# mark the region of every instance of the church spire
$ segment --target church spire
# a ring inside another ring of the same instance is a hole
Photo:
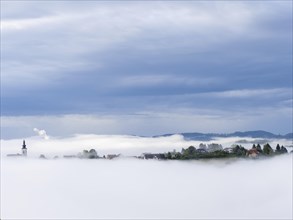
[[[23,156],[27,156],[27,150],[25,142],[25,140],[23,140],[22,150],[22,154]]]
[[[26,149],[25,139],[24,141],[23,139],[23,142],[22,149]]]

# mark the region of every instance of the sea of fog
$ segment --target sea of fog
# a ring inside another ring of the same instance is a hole
[[[200,143],[210,144],[211,143],[215,143],[222,144],[223,148],[228,147],[239,142],[245,147],[250,149],[253,144],[248,142],[261,143],[265,140],[264,139],[231,137],[229,138],[218,138],[214,140],[203,142],[205,141],[197,141],[185,140],[182,135],[175,135],[164,137],[145,137],[121,135],[104,135],[84,134],[65,138],[47,137],[44,139],[37,136],[25,138],[28,150],[28,157],[36,158],[41,154],[45,154],[48,158],[56,156],[63,157],[63,155],[75,155],[85,149],[90,150],[91,148],[96,149],[100,157],[107,154],[120,153],[125,156],[129,156],[140,155],[145,152],[160,153],[176,150],[180,152],[182,148],[186,148],[192,145],[197,148]],[[2,157],[12,153],[20,153],[21,151],[22,139],[12,139],[8,140],[1,140],[1,149]],[[272,140],[268,140],[268,141],[274,149],[278,143],[287,147],[290,152],[293,145],[292,140],[280,139],[282,140]],[[242,143],[244,139],[246,143]]]
[[[99,155],[111,153],[121,153],[125,155],[136,155],[145,152],[166,152],[174,149],[178,150],[193,145],[197,147],[200,142],[192,141],[185,141],[182,136],[176,135],[170,137],[146,138],[127,136],[112,136],[79,135],[69,138],[52,138],[45,140],[34,137],[27,139],[28,158],[15,158],[5,157],[9,153],[20,153],[22,140],[1,140],[1,219],[149,219],[153,218],[160,219],[292,219],[292,202],[293,154],[289,154],[272,158],[255,160],[243,159],[215,160],[177,161],[142,160],[124,157],[112,160],[97,160],[63,159],[62,154],[75,154],[85,149],[95,148]],[[228,147],[237,140],[231,138],[214,141]],[[39,154],[45,154],[49,159],[39,159]],[[284,141],[279,144],[290,145],[289,141]],[[54,155],[59,155],[59,159],[51,159]],[[272,141],[273,148],[278,141]]]

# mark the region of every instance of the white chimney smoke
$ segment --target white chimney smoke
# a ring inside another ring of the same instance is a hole
[[[34,128],[33,131],[39,136],[45,139],[46,140],[50,139],[49,138],[49,137],[46,132],[45,130],[39,130],[38,128]]]

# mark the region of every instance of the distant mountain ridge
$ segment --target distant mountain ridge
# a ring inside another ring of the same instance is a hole
[[[284,135],[277,135],[266,131],[260,130],[256,130],[258,131],[245,131],[243,132],[237,131],[233,133],[219,134],[221,133],[199,133],[195,132],[185,133],[176,133],[181,135],[187,140],[195,140],[208,141],[218,137],[246,137],[257,138],[276,139],[293,139],[293,133],[289,133]],[[175,135],[173,134],[163,134],[165,135],[160,135],[154,137],[161,137]]]

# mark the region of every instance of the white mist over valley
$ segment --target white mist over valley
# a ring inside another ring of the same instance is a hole
[[[238,158],[224,159],[177,161],[171,160],[144,160],[127,157],[141,154],[145,152],[166,152],[174,150],[178,151],[191,145],[197,147],[201,143],[218,143],[227,147],[244,138],[235,137],[231,138],[219,138],[208,142],[186,140],[180,135],[175,135],[164,137],[147,137],[108,135],[77,135],[67,138],[57,138],[31,137],[26,139],[28,154],[27,158],[22,157],[16,158],[6,156],[6,154],[20,152],[22,139],[1,140],[1,219],[8,219],[78,219],[111,219],[115,218],[140,219],[152,218],[169,219],[235,219],[239,218],[254,219],[292,219],[292,154],[288,154],[271,158],[254,160]],[[62,155],[71,155],[91,148],[95,149],[99,156],[112,153],[120,153],[124,156],[111,160],[64,159]],[[290,140],[269,140],[272,148],[278,143],[288,147],[288,151],[292,150]],[[44,154],[48,159],[40,159],[39,154]],[[245,138],[245,140],[253,142],[256,138]],[[242,145],[250,148],[252,143]],[[52,159],[57,155],[59,159]]]
[[[78,134],[67,137],[55,137],[47,135],[45,130],[40,130],[35,128],[37,136],[34,136],[25,138],[28,146],[28,157],[39,157],[40,154],[45,154],[49,159],[55,156],[62,157],[65,155],[74,155],[84,150],[95,149],[99,156],[116,153],[125,156],[138,156],[145,152],[162,153],[175,150],[180,152],[182,148],[186,148],[190,146],[198,147],[201,143],[208,144],[216,143],[221,144],[225,149],[237,144],[241,145],[248,149],[252,147],[253,143],[258,143],[262,144],[269,143],[274,149],[278,143],[279,144],[287,147],[289,151],[293,150],[293,144],[291,139],[269,139],[246,137],[213,137],[210,141],[196,140],[189,140],[180,134],[175,134],[168,136],[145,137],[126,135],[107,135],[85,134]],[[23,139],[1,139],[1,147],[2,157],[10,153],[20,153],[20,150]]]

